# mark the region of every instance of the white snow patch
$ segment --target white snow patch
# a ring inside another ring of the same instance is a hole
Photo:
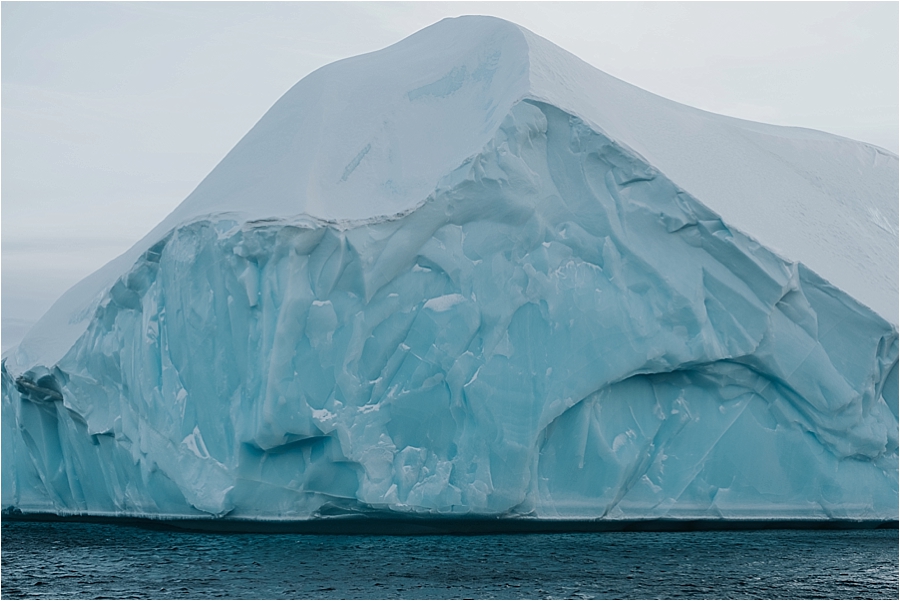
[[[424,304],[424,308],[430,309],[435,312],[441,312],[449,310],[452,307],[467,300],[465,297],[458,293],[454,293],[430,299]]]

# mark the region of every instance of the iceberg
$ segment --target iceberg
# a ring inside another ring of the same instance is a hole
[[[388,48],[328,65],[306,77],[280,99],[177,209],[134,247],[68,291],[2,363],[2,507],[8,511],[64,515],[300,521],[351,515],[559,520],[897,520],[898,514],[898,156],[877,147],[813,130],[772,126],[716,115],[666,100],[609,76],[522,27],[486,16],[443,20]]]

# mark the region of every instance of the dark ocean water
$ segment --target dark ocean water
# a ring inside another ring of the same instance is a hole
[[[898,599],[898,530],[788,530],[696,532],[626,532],[393,537],[385,536],[266,534],[216,534],[153,530],[119,525],[4,521],[2,525],[2,598],[18,598],[225,598],[420,599],[443,598],[832,598]]]

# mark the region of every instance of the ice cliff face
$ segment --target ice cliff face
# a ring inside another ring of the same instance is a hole
[[[771,127],[710,115],[649,95],[596,71],[530,33],[493,18],[446,20],[390,48],[323,68],[290,90],[177,210],[136,247],[66,294],[3,366],[2,506],[61,513],[302,519],[349,511],[387,510],[420,515],[526,515],[547,518],[896,518],[898,493],[897,181],[897,157],[872,147],[820,133]]]

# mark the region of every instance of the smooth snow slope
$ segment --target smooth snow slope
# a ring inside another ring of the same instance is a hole
[[[283,218],[305,215],[322,220],[351,222],[381,218],[413,209],[430,195],[440,179],[479,151],[492,136],[511,107],[524,98],[545,101],[576,116],[640,156],[735,227],[791,261],[803,263],[895,325],[898,321],[898,157],[878,147],[811,130],[770,126],[708,113],[661,98],[603,73],[551,43],[511,23],[491,17],[462,17],[442,21],[384,50],[332,63],[310,74],[285,94],[176,210],[136,246],[65,294],[25,339],[8,364],[15,371],[56,362],[81,335],[103,291],[147,249],[176,225],[210,214],[234,212],[239,219]]]
[[[599,518],[719,518],[896,519],[898,486],[898,335],[896,321],[865,306],[874,289],[835,285],[806,262],[819,260],[816,244],[846,242],[827,256],[849,255],[850,263],[823,265],[837,279],[852,265],[896,286],[896,193],[897,157],[826,134],[758,125],[695,111],[618,82],[514,25],[485,17],[443,21],[388,49],[323,68],[288,92],[175,212],[134,248],[68,292],[5,363],[2,372],[2,507],[61,513],[302,519],[382,510],[410,514]],[[791,212],[815,214],[822,232]],[[757,217],[767,226],[744,233]]]

